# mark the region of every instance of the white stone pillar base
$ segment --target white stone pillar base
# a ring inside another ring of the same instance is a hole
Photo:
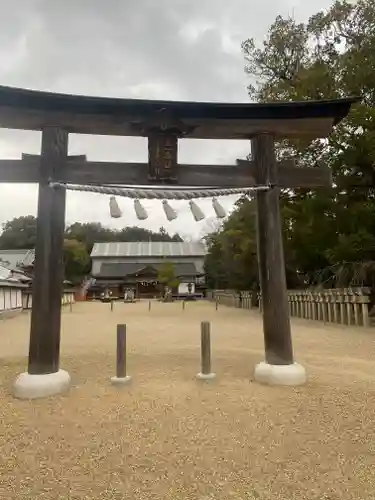
[[[13,386],[13,393],[16,398],[21,399],[34,399],[47,397],[61,393],[67,390],[70,384],[70,375],[65,370],[59,370],[58,372],[47,374],[30,374],[26,371],[18,376]]]
[[[305,368],[301,365],[297,363],[286,365],[272,365],[265,362],[262,362],[255,366],[254,377],[256,381],[262,384],[288,386],[297,386],[305,384],[307,380],[307,376]]]
[[[132,378],[131,376],[121,377],[116,377],[116,376],[111,378],[111,383],[114,385],[124,385],[130,382]]]
[[[202,380],[211,380],[215,378],[216,376],[216,374],[214,373],[204,374],[200,372],[196,376],[197,379]]]

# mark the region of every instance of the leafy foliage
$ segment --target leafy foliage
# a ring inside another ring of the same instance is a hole
[[[154,232],[143,228],[135,227],[126,227],[120,230],[114,230],[104,227],[99,223],[87,223],[83,224],[79,223],[74,223],[66,229],[66,239],[75,239],[85,244],[89,252],[91,252],[94,242],[107,242],[116,241],[120,242],[143,241],[172,241],[181,242],[182,238],[177,234],[170,236],[164,228],[160,228],[159,232]]]
[[[3,224],[3,231],[0,237],[0,249],[30,249],[35,247],[36,239],[36,218],[33,216],[23,216],[21,217],[15,218]]]
[[[79,281],[81,277],[89,273],[90,271],[90,258],[86,246],[82,243],[76,240],[68,239],[64,239],[64,250],[63,257],[64,261],[65,277],[68,280],[74,282]]]
[[[175,269],[173,263],[169,262],[164,262],[160,267],[158,272],[158,276],[157,278],[160,283],[165,287],[166,286],[172,288],[177,288],[180,282],[178,279],[175,274]]]
[[[224,223],[222,227],[218,232],[210,234],[206,239],[206,243],[208,247],[208,254],[205,263],[205,271],[207,275],[208,286],[212,288],[254,289],[257,285],[256,244],[255,225],[256,227],[254,203],[244,198],[238,201],[236,209]]]
[[[248,88],[251,99],[258,102],[281,100],[327,99],[354,96],[361,97],[347,118],[340,123],[328,139],[307,142],[300,140],[278,142],[277,157],[294,157],[298,165],[314,167],[322,163],[331,168],[334,184],[334,188],[316,190],[298,189],[282,193],[282,210],[288,286],[305,286],[319,282],[338,285],[359,284],[372,284],[375,266],[375,81],[375,0],[360,0],[354,4],[339,0],[333,3],[330,9],[315,14],[305,23],[297,23],[291,18],[278,17],[270,27],[267,39],[261,45],[251,38],[243,42],[242,47],[246,62],[245,70],[253,78]],[[235,287],[242,264],[242,273],[253,277],[253,265],[248,260],[247,267],[239,260],[243,250],[234,247],[231,262],[226,259],[224,248],[218,243],[231,237],[227,226],[238,218],[238,207],[219,233],[209,237],[210,254],[207,260],[207,267],[213,280],[225,274],[228,286]],[[227,271],[236,259],[239,266],[236,276]],[[248,233],[236,236],[246,246]],[[246,227],[252,228],[252,216],[248,215]],[[211,269],[213,260],[217,263],[214,274]]]

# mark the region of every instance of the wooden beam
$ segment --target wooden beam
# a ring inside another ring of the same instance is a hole
[[[72,157],[68,157],[66,167],[59,180],[63,182],[82,184],[112,184],[135,185],[153,185],[157,183],[148,177],[148,163],[140,163],[102,162],[85,161],[84,154]],[[254,163],[246,160],[237,160],[238,165],[210,165],[178,164],[178,177],[176,185],[187,186],[248,187],[255,185],[255,168]],[[293,161],[284,161],[279,163],[278,174],[279,187],[285,188],[332,186],[332,181],[330,168],[303,168],[295,167]],[[24,160],[0,160],[0,182],[14,182],[35,183],[39,182],[39,168],[38,155],[23,155]]]
[[[134,185],[150,185],[161,184],[149,178],[149,168],[147,163],[92,162],[68,161],[64,171],[60,175],[60,181],[81,184],[111,184]],[[225,165],[199,165],[179,164],[178,169],[178,179],[176,185],[193,186],[246,187],[254,185],[254,178],[249,175],[247,166]],[[39,182],[39,165],[36,160],[0,160],[0,182],[14,183],[13,182],[35,183]]]
[[[293,355],[286,282],[284,257],[282,239],[279,203],[279,193],[280,189],[275,187],[267,191],[260,191],[256,192],[257,208],[257,235],[259,271],[262,295],[265,354],[266,362],[272,365],[287,365],[293,363]],[[252,139],[252,149],[256,166],[256,184],[278,184],[278,171],[274,148],[274,136],[263,134]]]
[[[63,244],[65,220],[65,207],[66,191],[62,187],[51,188],[48,183],[50,179],[57,180],[63,171],[66,163],[68,142],[68,132],[56,127],[48,127],[42,131],[42,152],[38,169],[39,183],[37,235],[35,257],[35,267],[33,283],[33,290],[28,371],[31,374],[46,374],[58,372],[59,368],[61,301],[63,285]]]
[[[278,186],[282,188],[293,188],[304,187],[308,188],[317,187],[325,187],[332,186],[332,174],[330,169],[326,166],[314,167],[296,167],[293,160],[287,160],[278,163]],[[247,167],[250,176],[255,178],[257,166],[253,161],[238,159],[237,161],[237,165],[245,169]]]
[[[76,161],[85,162],[87,158],[86,155],[70,155],[66,158],[67,162],[74,161]],[[40,161],[41,156],[39,155],[30,154],[26,153],[22,153],[22,160],[29,160]]]

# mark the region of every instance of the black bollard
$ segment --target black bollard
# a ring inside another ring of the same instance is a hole
[[[130,381],[131,377],[126,374],[127,369],[126,362],[126,328],[126,324],[117,324],[117,336],[116,359],[116,376],[111,378],[111,382],[116,385],[124,384]]]
[[[206,321],[201,322],[201,372],[197,374],[197,378],[203,380],[210,380],[215,378],[215,374],[211,372],[211,356],[210,333],[210,323]]]

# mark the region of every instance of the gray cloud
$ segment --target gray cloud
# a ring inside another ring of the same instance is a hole
[[[16,0],[11,4],[4,0],[0,0],[2,15],[0,19],[0,84],[60,92],[93,95],[127,97],[217,101],[246,101],[247,78],[243,70],[243,61],[240,49],[241,41],[252,35],[261,41],[277,14],[293,14],[296,18],[304,19],[321,8],[329,6],[330,0],[318,0],[312,4],[303,0],[264,0],[258,3],[247,0],[139,0],[135,1],[69,0],[62,2],[51,0]],[[199,235],[207,225],[194,223],[186,205],[175,203],[182,210],[178,221],[167,225],[160,205],[154,202],[146,203],[151,217],[142,224],[136,219],[129,200],[120,201],[127,212],[123,219],[111,221],[108,216],[108,199],[100,196],[72,193],[68,197],[67,220],[96,221],[117,227],[136,224],[155,229],[164,224],[168,230]],[[145,161],[147,157],[147,144],[143,139],[77,136],[71,136],[69,149],[72,154],[87,154],[89,158],[100,160]],[[196,163],[232,163],[236,157],[244,157],[248,151],[248,144],[240,141],[186,141],[180,143],[180,161]],[[37,187],[2,185],[0,189],[0,221],[36,211]],[[2,157],[19,157],[22,152],[39,153],[40,133],[1,130],[0,135],[0,153]],[[208,215],[212,216],[211,203],[207,200],[201,203]],[[229,198],[222,203],[230,208],[234,198]]]

